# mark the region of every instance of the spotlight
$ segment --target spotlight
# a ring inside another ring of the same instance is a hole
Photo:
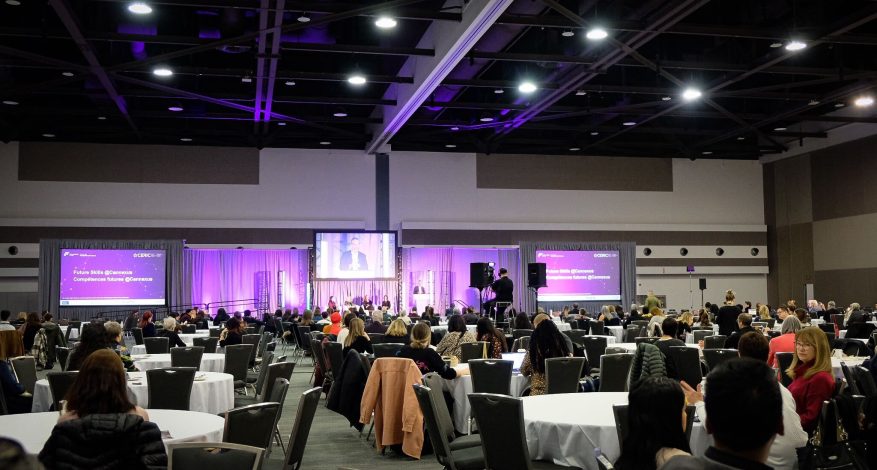
[[[397,26],[397,21],[390,17],[380,17],[375,21],[375,25],[379,28],[384,29],[389,29],[393,28]]]
[[[595,131],[593,131],[589,134],[592,136],[596,136],[599,135],[599,132]]]
[[[483,115],[479,120],[486,123],[489,122],[493,122],[495,119],[492,117],[488,115]]]
[[[740,136],[736,138],[736,140],[741,141],[745,140],[745,137],[741,136]]]
[[[363,85],[367,82],[366,78],[363,75],[357,74],[356,74],[349,76],[348,81],[350,84],[360,86],[358,85]]]
[[[249,76],[245,76],[241,78],[241,82],[244,83],[250,83],[252,82],[252,78]]]
[[[660,99],[663,101],[668,101],[672,100],[672,97],[668,96],[665,96]]]
[[[834,106],[837,108],[841,108],[845,106],[845,104],[843,103],[836,103]]]
[[[703,150],[702,155],[712,155],[713,152],[711,151],[704,151]]]
[[[773,129],[775,130],[773,131],[778,131],[778,132],[782,131],[786,131],[787,129],[787,127],[777,127]]]
[[[811,99],[808,103],[809,106],[815,106],[820,104],[820,101],[815,99]]]
[[[587,92],[584,90],[578,90],[577,92],[576,90],[575,96],[583,96],[587,95]]]
[[[104,116],[98,116],[97,119],[100,120],[105,120],[108,119]]]
[[[172,107],[168,107],[167,109],[172,112],[180,112],[184,110],[184,108],[179,106],[170,106]]]
[[[535,92],[538,88],[534,83],[529,81],[525,81],[519,85],[518,90],[522,93],[527,94]]]
[[[857,98],[854,102],[854,104],[858,107],[868,107],[873,105],[874,103],[874,98],[871,96],[864,96]]]
[[[286,122],[278,122],[277,125],[280,126],[286,126]]]
[[[495,94],[503,94],[504,92],[504,90],[500,88],[496,89],[494,91]]]
[[[694,88],[686,88],[682,94],[682,98],[686,101],[693,101],[698,99],[702,96],[702,92],[698,89]]]
[[[152,13],[152,8],[148,4],[141,2],[136,2],[129,4],[127,8],[129,12],[140,15],[144,15]]]
[[[335,117],[344,118],[342,117],[346,117],[349,115],[343,110],[338,110],[332,114]]]
[[[8,5],[13,6],[18,6],[22,3],[18,0],[7,0],[4,2]]]
[[[625,126],[632,126],[636,125],[636,122],[632,121],[627,121],[622,124]]]
[[[153,74],[160,77],[169,77],[173,75],[173,71],[170,69],[166,67],[159,67],[154,69],[153,70]]]
[[[564,37],[572,37],[576,34],[571,30],[565,30],[560,34]]]
[[[792,52],[802,50],[806,48],[807,44],[802,41],[798,40],[791,40],[785,45],[785,49]]]
[[[770,48],[778,48],[783,47],[783,44],[780,42],[775,42],[771,44],[770,43]]]
[[[457,126],[454,126],[449,129],[452,131],[458,131],[461,129]]]
[[[608,37],[608,33],[604,28],[596,27],[589,30],[586,34],[587,39],[594,40],[600,40],[604,39]]]
[[[298,22],[303,23],[309,23],[311,20],[304,11],[297,19]]]

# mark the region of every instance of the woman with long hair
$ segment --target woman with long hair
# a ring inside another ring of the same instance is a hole
[[[476,335],[477,341],[483,341],[488,343],[489,353],[489,358],[497,359],[501,359],[503,353],[508,351],[506,338],[504,334],[496,328],[490,318],[486,317],[481,317],[476,324]]]
[[[444,356],[455,356],[458,360],[461,355],[461,345],[464,343],[472,343],[476,342],[475,334],[467,330],[465,321],[461,315],[452,315],[448,322],[447,329],[447,333],[441,340],[436,348],[439,355]]]
[[[147,412],[142,408],[133,404],[129,399],[127,391],[127,381],[124,368],[118,356],[111,349],[102,349],[92,353],[84,360],[76,378],[65,396],[67,401],[65,409],[58,422],[81,418],[92,414],[125,413],[136,414],[146,420],[150,419]]]
[[[690,455],[691,450],[685,434],[687,417],[685,396],[679,382],[665,377],[648,377],[634,384],[628,395],[628,413],[627,422],[628,434],[624,440],[622,453],[614,465],[617,470],[658,470],[672,457],[679,455]]]
[[[103,324],[91,324],[82,329],[79,341],[69,355],[67,370],[72,371],[79,370],[86,359],[93,353],[100,350],[107,349],[111,346],[110,339],[105,327]],[[113,355],[121,366],[121,359],[114,353]]]
[[[699,315],[697,324],[693,325],[700,327],[712,327],[709,314],[706,310],[702,310]]]
[[[35,312],[31,312],[27,314],[25,323],[21,325],[18,331],[22,336],[25,351],[29,353],[33,347],[36,335],[42,327],[39,315]]]
[[[431,328],[425,323],[417,323],[412,330],[411,337],[411,342],[402,347],[396,357],[404,358],[408,358],[413,360],[423,375],[430,372],[435,372],[445,379],[454,379],[460,374],[465,375],[467,372],[458,372],[453,368],[449,367],[438,353],[430,347],[431,335]]]
[[[301,319],[299,323],[300,326],[310,326],[315,323],[314,322],[313,320],[314,316],[313,312],[310,310],[306,309],[303,314]]]
[[[146,310],[142,316],[139,324],[139,328],[141,328],[142,334],[144,338],[149,337],[156,337],[156,330],[155,326],[153,322],[153,312]]]
[[[384,341],[388,343],[398,343],[405,344],[409,342],[409,336],[406,324],[400,319],[394,319],[387,329],[385,334]]]
[[[571,357],[572,353],[559,330],[553,321],[541,321],[532,333],[529,350],[525,356],[521,366],[521,373],[525,376],[531,376],[531,395],[541,395],[545,393],[546,386],[545,373],[545,359],[560,357]]]
[[[533,329],[533,326],[526,312],[520,312],[514,317],[513,324],[513,329]]]
[[[793,379],[788,388],[796,402],[796,409],[801,419],[801,424],[804,430],[812,434],[817,425],[823,402],[831,398],[835,388],[835,381],[832,374],[831,351],[826,334],[817,327],[808,327],[800,330],[795,336],[795,352],[790,367],[784,372]]]
[[[244,329],[243,324],[241,321],[233,317],[226,322],[226,328],[220,333],[219,344],[220,346],[224,347],[228,345],[233,345],[242,344],[242,338]]]
[[[354,317],[350,321],[348,327],[348,333],[343,343],[344,347],[342,353],[344,358],[351,349],[357,351],[360,353],[373,353],[372,343],[370,338],[364,330],[364,323],[362,319]]]

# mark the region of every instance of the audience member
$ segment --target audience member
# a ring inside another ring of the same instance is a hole
[[[769,308],[766,304],[759,304],[757,311],[758,317],[761,322],[765,322],[771,318]]]
[[[342,327],[341,323],[343,318],[339,312],[333,312],[329,318],[331,323],[323,327],[323,333],[328,335],[329,334],[337,336],[340,332]]]
[[[802,308],[798,308],[794,310],[795,316],[797,316],[803,327],[810,326],[811,318],[807,310]]]
[[[715,321],[718,324],[719,328],[718,334],[723,336],[730,337],[733,332],[737,331],[738,327],[737,322],[739,316],[742,312],[741,309],[734,305],[735,298],[735,294],[733,290],[727,290],[725,294],[725,304],[718,310]]]
[[[365,331],[363,320],[356,317],[353,317],[350,321],[348,327],[348,333],[343,343],[344,347],[342,353],[345,358],[349,350],[355,350],[361,353],[373,353],[371,339]]]
[[[797,332],[802,329],[800,322],[796,316],[787,316],[781,325],[781,335],[771,339],[769,343],[769,354],[767,362],[772,367],[778,368],[778,364],[775,358],[776,353],[783,352],[795,353],[795,341]]]
[[[512,328],[515,329],[528,329],[532,330],[534,328],[528,316],[525,312],[519,312],[514,318]]]
[[[466,324],[470,324],[472,325],[477,324],[479,317],[474,311],[473,309],[469,308],[467,312],[463,318]]]
[[[698,318],[698,322],[697,322],[692,326],[696,327],[711,327],[712,325],[709,314],[706,310],[702,310],[699,314]]]
[[[176,320],[169,316],[164,318],[163,323],[164,328],[159,336],[167,337],[169,342],[169,347],[186,347],[186,344],[182,340],[176,330],[178,326]]]
[[[219,326],[223,322],[227,322],[230,318],[227,312],[224,308],[219,308],[216,315],[213,320],[213,326]]]
[[[400,319],[396,319],[391,322],[385,334],[384,342],[389,343],[396,343],[407,344],[409,341],[409,336],[406,324]]]
[[[111,346],[110,341],[106,329],[103,324],[91,324],[81,330],[79,341],[71,352],[68,358],[68,365],[67,369],[71,371],[79,370],[83,363],[89,355],[99,350],[104,350]],[[114,354],[117,361],[121,362],[118,357]]]
[[[301,318],[298,324],[300,326],[310,326],[315,324],[313,320],[315,314],[311,310],[307,309],[303,313]]]
[[[776,310],[776,314],[777,320],[774,327],[774,331],[781,331],[782,325],[787,317],[791,314],[788,307],[784,305],[779,305]]]
[[[123,339],[123,331],[121,326],[118,322],[112,321],[108,321],[103,324],[108,338],[108,346],[118,354],[122,361],[124,368],[129,371],[136,371],[137,369],[131,359]]]
[[[605,326],[620,326],[621,322],[615,311],[615,307],[611,305],[605,305],[601,308],[601,312],[598,318],[598,321],[603,321]]]
[[[321,312],[319,314],[320,319],[316,322],[316,325],[322,327],[331,324],[331,321],[329,320],[329,316],[333,313],[328,310]],[[317,313],[315,313],[315,318],[317,317]]]
[[[572,353],[563,337],[567,335],[561,334],[553,321],[543,321],[535,328],[531,337],[529,349],[525,356],[520,369],[523,376],[531,376],[531,395],[543,395],[546,389],[545,370],[545,359],[560,357],[571,357]]]
[[[406,327],[411,324],[411,319],[408,315],[408,314],[407,310],[403,308],[399,312],[397,319],[402,321],[406,326]]]
[[[24,346],[25,352],[29,353],[33,347],[35,338],[37,334],[42,327],[39,315],[35,312],[31,312],[27,314],[25,323],[20,326],[18,330],[22,338]]]
[[[242,338],[244,330],[244,327],[242,322],[236,318],[231,318],[226,323],[226,327],[220,334],[219,341],[219,345],[223,347],[230,345],[243,344]]]
[[[9,319],[11,316],[11,312],[8,310],[2,310],[0,313],[0,331],[9,330],[15,330],[15,327],[10,323]]]
[[[156,337],[156,330],[155,326],[153,322],[153,312],[146,310],[142,316],[139,325],[141,329],[143,338],[150,337]]]
[[[738,315],[737,322],[737,330],[732,333],[731,336],[726,339],[725,348],[736,349],[741,336],[747,333],[755,331],[755,329],[751,326],[752,322],[752,316],[747,313],[742,313]]]
[[[132,310],[126,317],[124,324],[124,331],[129,331],[134,328],[138,327],[139,315],[138,310]]]
[[[380,310],[376,310],[371,312],[371,320],[365,327],[365,331],[368,333],[385,334],[388,328],[382,324],[382,314]]]
[[[346,339],[349,334],[349,326],[352,319],[357,318],[355,313],[349,312],[344,315],[342,322],[342,327],[337,336],[336,341],[344,345]]]
[[[45,369],[53,369],[56,358],[56,346],[66,347],[66,340],[60,328],[53,320],[53,315],[46,311],[43,316],[43,320],[42,327],[45,333],[46,343],[44,344],[46,357]]]
[[[659,330],[660,326],[666,318],[664,312],[659,308],[655,307],[649,311],[651,316],[648,323],[647,328],[647,336],[660,336],[660,332]]]
[[[411,343],[404,345],[398,353],[397,356],[401,358],[408,358],[413,360],[423,375],[430,372],[435,372],[445,379],[452,379],[460,375],[464,375],[468,372],[462,371],[459,372],[448,366],[437,352],[429,347],[431,338],[431,329],[426,323],[418,323],[413,327],[411,337]]]
[[[483,317],[478,320],[476,328],[476,337],[477,341],[483,341],[488,343],[488,358],[501,359],[503,353],[508,351],[507,342],[504,333],[498,330],[489,317]]]
[[[681,314],[677,320],[677,330],[676,337],[684,341],[687,334],[692,332],[692,328],[694,324],[694,316],[690,310],[683,310]]]
[[[32,408],[32,397],[17,380],[9,363],[5,360],[0,359],[0,384],[9,414],[13,414],[30,413]]]
[[[863,312],[858,311],[851,314],[846,326],[846,333],[845,338],[854,339],[869,339],[872,333],[875,329],[875,324],[867,323]]]
[[[797,334],[795,344],[795,353],[790,367],[786,370],[786,374],[793,379],[788,388],[796,402],[796,409],[801,419],[802,428],[811,434],[816,428],[823,401],[830,399],[834,393],[835,383],[831,368],[831,351],[826,334],[817,327],[808,327],[800,330]]]
[[[459,361],[461,354],[461,344],[476,342],[476,337],[474,333],[467,330],[466,324],[462,316],[454,315],[449,319],[447,326],[448,330],[447,333],[441,340],[437,346],[437,351],[440,356],[455,356]]]
[[[677,381],[668,378],[655,376],[646,378],[635,383],[628,394],[628,414],[627,425],[628,433],[623,443],[623,450],[614,467],[619,470],[655,470],[664,466],[671,458],[682,455],[690,455],[691,450],[685,433],[687,419],[685,394]]]
[[[668,376],[675,379],[679,378],[677,369],[674,362],[670,356],[670,346],[685,346],[685,343],[677,338],[678,322],[673,318],[666,318],[661,325],[662,336],[654,343],[664,356]]]

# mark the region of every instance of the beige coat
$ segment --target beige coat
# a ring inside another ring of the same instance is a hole
[[[375,422],[375,440],[378,451],[389,445],[402,444],[403,453],[414,458],[420,458],[424,440],[423,430],[424,419],[413,389],[413,384],[422,384],[422,375],[413,360],[405,358],[379,358],[373,363],[362,397],[360,423],[369,424],[373,411]]]

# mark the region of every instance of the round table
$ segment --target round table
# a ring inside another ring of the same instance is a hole
[[[467,395],[473,392],[471,375],[465,375],[449,380],[445,380],[443,388],[451,394],[454,400],[452,418],[455,428],[458,432],[465,433],[468,431],[468,422],[471,412],[471,408]],[[519,397],[530,384],[530,378],[519,374],[513,374],[510,389],[512,396]],[[455,368],[458,370],[468,370],[468,364],[462,363]]]
[[[532,396],[522,398],[526,439],[531,459],[552,461],[556,464],[579,467],[585,469],[596,470],[597,466],[593,451],[597,446],[608,460],[613,462],[620,456],[620,449],[612,405],[617,404],[626,404],[628,400],[628,392],[602,392],[600,393],[576,393]],[[695,421],[690,442],[693,455],[701,456],[711,444],[711,440],[701,423]]]
[[[616,342],[620,343],[623,341],[624,327],[619,325],[620,326],[605,326],[605,328],[609,329],[612,334],[616,338]]]
[[[843,378],[843,372],[841,366],[841,362],[845,363],[847,367],[851,369],[862,364],[866,360],[869,358],[865,357],[848,357],[841,359],[833,357],[831,359],[832,368],[832,372],[833,376],[839,380]]]
[[[232,375],[219,372],[197,372],[190,396],[190,410],[214,414],[222,413],[234,407],[234,383]],[[143,407],[148,407],[148,389],[145,372],[128,372],[129,380],[127,384],[129,395],[133,402]],[[32,413],[48,411],[53,403],[53,399],[47,379],[41,379],[36,382],[33,395]]]
[[[150,409],[148,412],[151,422],[156,423],[161,431],[169,431],[170,437],[162,440],[165,445],[183,442],[221,442],[225,423],[224,418],[212,414],[189,411]],[[48,439],[59,417],[59,412],[43,412],[41,413],[20,414],[0,416],[0,437],[8,437],[21,443],[27,453],[32,454],[38,454]]]
[[[142,371],[154,369],[171,367],[171,355],[169,354],[132,355],[131,358],[134,362],[136,367]],[[225,355],[217,353],[205,353],[202,357],[200,372],[223,372],[225,363]]]

